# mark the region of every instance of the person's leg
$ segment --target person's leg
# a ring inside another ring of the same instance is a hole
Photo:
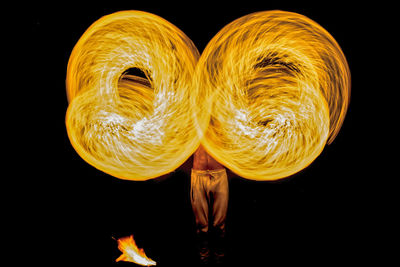
[[[214,245],[213,247],[214,258],[216,264],[222,264],[225,257],[225,251],[226,219],[228,206],[229,194],[229,189],[227,176],[226,169],[210,171],[211,178],[213,182],[212,194],[213,196],[213,220],[212,229]]]
[[[192,169],[191,176],[191,186],[190,195],[193,212],[195,217],[197,238],[197,243],[200,260],[201,264],[208,264],[210,256],[209,243],[208,239],[209,221],[208,217],[209,207],[208,200],[209,202],[209,193],[206,189],[205,183],[209,178],[207,171],[202,170],[198,170]]]

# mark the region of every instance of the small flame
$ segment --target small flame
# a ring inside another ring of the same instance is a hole
[[[117,258],[115,262],[122,261],[133,262],[140,265],[145,266],[151,266],[156,265],[156,262],[148,258],[145,253],[143,249],[139,249],[136,244],[134,240],[133,235],[127,237],[123,237],[117,240],[118,244],[118,248],[122,253],[122,255]]]

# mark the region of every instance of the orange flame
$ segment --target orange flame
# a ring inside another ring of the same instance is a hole
[[[143,249],[139,249],[136,244],[134,240],[133,235],[127,237],[123,237],[117,240],[118,244],[118,249],[123,253],[116,260],[116,262],[123,261],[131,262],[144,266],[151,266],[156,265],[156,262],[147,257]]]

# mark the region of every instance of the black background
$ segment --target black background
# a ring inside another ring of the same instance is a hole
[[[370,74],[365,70],[367,49],[362,45],[367,31],[377,31],[366,18],[369,11],[358,6],[353,7],[342,4],[307,5],[303,3],[292,5],[269,1],[255,4],[248,0],[242,3],[232,2],[224,6],[219,4],[202,2],[179,4],[170,3],[112,3],[106,7],[99,3],[86,6],[77,5],[33,6],[28,12],[29,25],[27,41],[33,49],[32,55],[33,82],[36,86],[35,97],[39,96],[41,102],[31,111],[37,113],[39,119],[34,123],[26,121],[35,130],[28,142],[34,147],[32,157],[39,161],[29,170],[39,174],[34,183],[42,189],[33,193],[37,206],[45,209],[35,209],[29,220],[40,220],[40,231],[35,234],[37,240],[49,240],[50,244],[43,248],[43,254],[53,254],[49,261],[96,266],[95,262],[107,265],[133,266],[132,263],[114,262],[120,254],[114,239],[133,234],[138,245],[160,266],[191,266],[195,256],[194,225],[189,198],[190,172],[192,157],[173,173],[147,182],[123,181],[103,173],[88,164],[79,157],[70,144],[66,132],[64,120],[68,104],[65,91],[65,77],[69,56],[75,44],[86,29],[100,17],[117,11],[134,9],[154,13],[168,20],[188,35],[201,53],[208,42],[223,26],[242,16],[258,11],[278,9],[300,13],[314,20],[331,33],[341,47],[348,61],[352,77],[352,93],[349,110],[339,135],[310,166],[289,178],[274,182],[257,182],[246,180],[228,171],[230,186],[230,199],[227,223],[229,263],[245,266],[283,266],[286,262],[297,263],[316,263],[324,266],[330,263],[356,262],[374,257],[374,253],[365,253],[364,248],[373,234],[367,222],[373,216],[370,211],[380,190],[369,191],[370,177],[374,175],[373,167],[367,160],[375,145],[367,143],[366,129],[374,122],[373,112],[364,106],[368,95],[372,94],[372,81],[366,79]],[[57,256],[63,253],[62,260]]]

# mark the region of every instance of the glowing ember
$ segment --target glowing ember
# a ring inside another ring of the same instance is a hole
[[[117,258],[115,262],[124,261],[131,262],[144,266],[151,266],[156,265],[156,262],[148,258],[145,253],[143,249],[139,249],[136,244],[134,240],[133,235],[127,237],[123,237],[117,240],[118,244],[118,248],[122,253],[122,255]]]

